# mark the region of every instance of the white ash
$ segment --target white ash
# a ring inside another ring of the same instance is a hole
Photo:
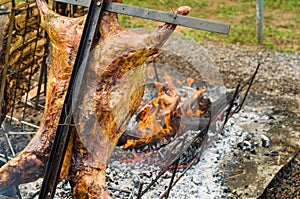
[[[233,153],[238,143],[246,140],[250,142],[251,146],[261,146],[264,140],[270,140],[270,146],[272,146],[272,139],[267,136],[268,139],[261,138],[260,135],[266,135],[266,131],[265,124],[271,124],[274,119],[279,120],[278,115],[274,118],[268,111],[261,115],[261,110],[254,108],[247,107],[247,111],[242,110],[241,112],[233,116],[229,121],[223,132],[213,144],[205,150],[198,164],[192,167],[171,191],[170,198],[222,198],[220,197],[230,198],[230,195],[237,191],[231,189],[231,193],[223,190],[222,183],[219,176],[220,172],[218,164],[223,162],[217,159],[224,157],[228,153]],[[213,60],[224,75],[226,86],[234,87],[238,80],[249,78],[258,62],[262,62],[263,66],[259,72],[256,82],[253,88],[256,92],[272,96],[296,97],[300,102],[299,93],[297,96],[297,91],[299,87],[295,82],[299,82],[299,53],[282,53],[260,49],[256,49],[252,47],[236,45],[226,45],[209,42],[204,42],[205,46],[209,51]],[[137,182],[141,179],[147,181],[148,177],[154,174],[155,168],[141,167],[143,175],[139,176],[140,170],[135,170],[131,171],[134,176],[128,180],[119,181],[120,186],[127,187],[138,187]],[[108,181],[111,186],[115,184],[118,180],[118,173],[112,174],[113,170],[119,171],[127,168],[125,164],[118,168],[108,170]],[[30,183],[30,186],[25,190],[23,190],[28,184],[20,186],[22,195],[24,199],[30,199],[25,194],[34,194],[36,190],[34,183]],[[179,46],[175,39],[174,45],[186,50],[185,54],[200,53],[196,50],[192,51],[189,46],[182,43]],[[151,190],[145,198],[157,198],[158,193],[163,191],[155,190]],[[129,198],[129,193],[125,196],[122,192],[112,191],[115,198]],[[167,180],[163,180],[155,187],[163,190],[168,185]],[[70,198],[70,193],[63,196],[56,198]],[[122,175],[126,177],[129,172],[125,170]],[[63,193],[62,188],[58,186],[57,191]],[[257,133],[249,140],[249,136],[254,134],[252,132]],[[109,182],[109,177],[113,178],[113,183]],[[111,165],[117,167],[117,161]],[[170,173],[166,173],[166,177],[170,177]],[[214,146],[221,147],[218,151]],[[139,188],[134,188],[135,193]],[[217,162],[217,164],[210,164],[212,162]],[[245,150],[245,154],[249,153]],[[37,184],[41,184],[40,180]]]
[[[228,124],[218,136],[211,135],[212,140],[209,142],[212,144],[205,149],[198,163],[190,168],[184,176],[179,181],[171,191],[169,198],[213,198],[230,195],[224,186],[222,186],[222,170],[220,169],[223,160],[228,154],[232,152],[233,148],[237,148],[237,143],[242,142],[247,143],[247,147],[261,146],[261,143],[256,143],[259,139],[259,135],[254,135],[246,131],[240,126],[235,124],[242,124],[247,121],[249,123],[259,120],[261,116],[254,112],[252,113],[241,112],[241,113],[234,115],[228,122]],[[128,194],[115,190],[111,191],[115,198],[126,198],[130,195],[129,191],[137,194],[140,180],[145,183],[144,187],[151,182],[151,180],[155,178],[159,170],[156,166],[150,165],[137,164],[133,165],[122,163],[116,161],[110,164],[107,174],[108,174],[108,185],[111,187],[122,190],[127,190]],[[172,175],[168,170],[147,193],[142,197],[147,198],[159,198],[166,190],[169,185],[170,179]],[[177,172],[176,177],[178,177],[182,172]]]
[[[220,135],[211,135],[210,145],[204,150],[198,163],[190,168],[172,189],[168,198],[174,199],[181,198],[215,198],[228,197],[233,193],[228,193],[222,182],[222,171],[221,166],[224,158],[230,153],[232,153],[233,149],[238,150],[236,145],[240,142],[246,141],[250,143],[259,142],[257,145],[262,146],[260,134],[256,135],[244,130],[241,126],[245,123],[252,123],[256,120],[262,120],[264,113],[259,111],[247,112],[242,110],[240,113],[233,115]],[[130,198],[130,196],[136,197],[139,187],[141,181],[145,183],[144,188],[155,178],[160,170],[160,168],[149,164],[146,165],[137,163],[133,164],[122,163],[115,161],[109,165],[107,172],[107,182],[111,195],[115,198]],[[166,171],[162,176],[142,198],[158,198],[167,190],[172,175],[170,171]],[[42,178],[36,182],[20,186],[22,197],[24,199],[30,199],[41,188]],[[56,199],[63,198],[71,198],[71,189],[68,183],[62,181],[57,187],[55,197]],[[175,174],[177,178],[181,173],[180,171]],[[38,198],[37,194],[34,198]],[[269,118],[265,117],[266,121]]]
[[[222,177],[223,175],[222,164],[224,163],[224,159],[233,154],[241,153],[247,158],[251,158],[256,155],[256,148],[265,147],[262,139],[260,138],[268,139],[270,145],[272,144],[271,140],[264,133],[268,131],[270,126],[268,123],[273,120],[275,116],[270,116],[270,111],[271,107],[264,107],[263,109],[246,106],[244,110],[230,118],[227,125],[221,133],[215,136],[211,135],[210,145],[205,149],[198,163],[190,168],[184,176],[179,181],[171,191],[169,198],[212,198],[229,197],[233,194],[236,194],[236,190],[231,190],[224,186]],[[121,164],[122,166],[116,162],[111,165],[110,172],[113,172],[116,168],[117,172],[124,171],[122,177],[127,176],[131,176],[133,180],[131,181],[125,178],[121,179],[116,175],[110,185],[113,185],[115,181],[119,183],[115,187],[119,185],[123,188],[128,187],[131,192],[137,193],[138,187],[138,180],[142,180],[146,184],[150,182],[157,174],[156,168],[151,165],[135,165],[136,169],[133,170],[125,164]],[[144,198],[158,198],[168,187],[171,176],[171,172],[166,172],[161,179],[158,180],[157,184],[144,195]],[[116,198],[124,198],[121,192],[117,192]],[[244,143],[246,148],[239,148],[237,143]],[[269,154],[275,156],[279,154],[274,151],[270,151]],[[182,173],[178,172],[175,176],[177,177]]]
[[[38,179],[37,181],[30,183],[29,183],[22,185],[19,186],[21,197],[22,195],[22,199],[38,199],[39,195],[39,192],[41,188],[43,179]],[[55,194],[54,199],[72,199],[71,193],[71,189],[70,184],[66,181],[65,180],[59,183],[58,183]]]

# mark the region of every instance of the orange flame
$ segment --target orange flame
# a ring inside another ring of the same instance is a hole
[[[164,79],[168,87],[159,82],[154,82],[158,90],[157,97],[142,107],[137,115],[138,124],[135,132],[141,135],[139,139],[128,139],[124,147],[125,148],[133,147],[139,144],[146,144],[150,143],[154,139],[159,139],[167,137],[174,137],[178,134],[180,122],[180,118],[184,116],[189,118],[198,117],[204,114],[207,108],[204,103],[199,100],[203,98],[203,93],[206,89],[206,87],[197,90],[193,90],[188,99],[181,101],[182,100],[178,93],[177,89],[175,85],[181,86],[182,82],[173,78],[169,75],[165,75]],[[194,81],[194,78],[187,78],[186,83],[191,87]]]
[[[186,79],[187,82],[190,87],[191,87],[194,81],[194,79],[189,77],[189,78]]]

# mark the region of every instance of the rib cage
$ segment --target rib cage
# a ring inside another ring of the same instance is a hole
[[[47,40],[44,35],[44,33],[40,27],[40,20],[38,11],[34,3],[26,3],[14,8],[9,16],[4,28],[3,35],[2,33],[3,42],[1,52],[1,64],[0,68],[1,74],[1,93],[3,97],[0,100],[2,100],[1,107],[1,123],[2,123],[6,115],[13,109],[15,102],[20,101],[24,95],[30,91],[37,83],[33,81],[35,75],[41,68],[44,58],[46,55],[46,46]]]
[[[0,113],[0,141],[2,148],[0,148],[0,156],[1,160],[5,161],[5,154],[10,159],[23,149],[30,140],[32,136],[38,130],[44,107],[46,93],[47,75],[49,61],[48,56],[51,56],[51,46],[48,45],[48,40],[47,35],[44,30],[40,27],[40,17],[34,0],[24,0],[27,2],[13,6],[13,0],[8,0],[0,3],[0,5],[5,4],[11,6],[10,13],[8,16],[1,15],[3,23],[1,23],[0,48]],[[55,10],[63,15],[74,16],[81,16],[87,12],[86,8],[61,3],[53,2],[53,6]],[[17,145],[14,143],[16,139],[21,141],[17,141]]]
[[[42,108],[43,100],[40,100],[44,95],[46,79],[47,74],[46,59],[48,53],[47,48],[48,43],[44,32],[40,27],[40,20],[39,13],[33,1],[27,2],[17,5],[12,2],[10,14],[8,16],[2,32],[2,39],[0,55],[0,110],[1,114],[0,121],[1,127],[0,135],[1,143],[0,156],[10,158],[23,149],[28,141],[31,139],[31,134],[34,134],[39,124],[38,122],[41,116],[40,108]],[[24,140],[22,144],[15,145],[14,142],[19,139]]]

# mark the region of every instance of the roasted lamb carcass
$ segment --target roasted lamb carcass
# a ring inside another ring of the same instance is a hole
[[[150,35],[141,35],[128,30],[119,25],[116,13],[104,12],[99,29],[101,37],[96,43],[91,53],[90,66],[86,76],[89,81],[84,82],[84,94],[75,101],[74,108],[77,133],[75,135],[73,149],[66,155],[62,173],[62,177],[70,176],[74,198],[109,198],[105,183],[105,168],[113,150],[129,119],[139,106],[143,93],[144,61],[149,57],[157,54],[162,46],[175,28],[175,25],[166,24]],[[42,176],[50,151],[52,142],[55,135],[61,110],[78,47],[83,28],[85,17],[71,18],[61,16],[50,10],[44,0],[36,0],[41,16],[41,23],[48,33],[52,44],[53,52],[53,58],[48,80],[45,113],[39,131],[24,150],[15,158],[0,169],[0,186],[9,186],[32,181]],[[188,14],[190,7],[181,7],[176,11],[180,14]],[[71,153],[73,157],[71,162]]]
[[[12,108],[15,102],[21,100],[22,96],[32,88],[30,81],[31,77],[37,72],[41,65],[46,49],[46,40],[43,36],[40,26],[40,22],[38,9],[31,4],[29,7],[16,13],[12,22],[9,14],[2,33],[2,40],[3,40],[0,52],[0,81],[1,87],[4,86],[4,91],[2,104],[0,104],[1,108],[0,125],[2,123],[8,113]],[[11,35],[9,35],[9,30],[11,27]],[[10,50],[6,53],[7,46]],[[4,67],[6,63],[7,72]],[[7,41],[11,38],[11,42]]]
[[[52,54],[54,58],[52,61],[52,65],[48,77],[47,96],[44,114],[39,130],[34,137],[21,153],[2,167],[0,169],[0,187],[11,186],[15,184],[20,184],[36,180],[43,175],[45,166],[51,149],[51,142],[53,141],[58,123],[60,112],[68,85],[69,77],[72,70],[72,65],[75,59],[80,38],[84,23],[84,17],[76,19],[58,16],[55,12],[49,10],[46,3],[38,1],[41,19],[41,25],[47,29],[52,43]]]

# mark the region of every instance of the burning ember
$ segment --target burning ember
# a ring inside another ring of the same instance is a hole
[[[209,109],[211,102],[205,95],[207,88],[205,84],[190,77],[184,77],[176,73],[166,66],[156,65],[158,74],[152,74],[153,67],[149,66],[147,83],[144,97],[141,105],[132,118],[124,134],[119,141],[119,145],[126,149],[138,148],[144,151],[148,149],[153,144],[158,144],[159,146],[163,146],[169,143],[173,139],[181,135],[189,130],[199,130],[199,118],[203,116]]]

